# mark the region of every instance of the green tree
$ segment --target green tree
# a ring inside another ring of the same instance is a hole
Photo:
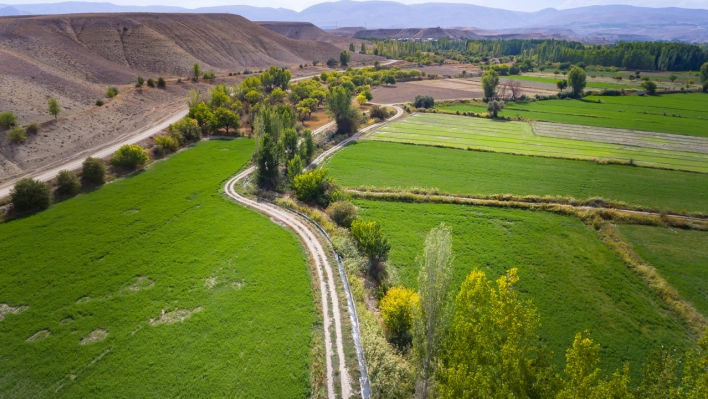
[[[669,77],[670,82],[671,81],[672,85],[673,87],[673,85],[678,78],[678,76],[674,74],[671,74]]]
[[[299,154],[295,154],[289,161],[287,161],[286,171],[288,182],[291,186],[294,186],[294,182],[296,177],[302,174],[303,170],[305,166]]]
[[[229,134],[229,129],[231,128],[238,129],[240,125],[240,120],[239,116],[232,111],[224,108],[218,108],[213,114],[210,122],[210,126],[213,132],[223,128],[226,130],[226,134]]]
[[[703,64],[700,69],[700,75],[699,75],[701,82],[708,82],[708,62],[707,62]]]
[[[455,300],[455,312],[439,375],[442,398],[538,398],[550,396],[548,380],[552,374],[546,363],[549,359],[539,342],[540,317],[536,308],[529,300],[520,300],[516,286],[519,279],[516,269],[511,269],[496,281],[496,289],[491,285],[484,272],[474,270],[466,277]]]
[[[311,130],[305,129],[302,135],[302,140],[299,147],[300,156],[306,164],[309,164],[312,160],[315,150],[315,145],[313,136]]]
[[[688,353],[683,373],[682,385],[680,393],[684,399],[703,399],[708,397],[708,329],[706,329],[703,336],[698,342],[697,348]]]
[[[506,104],[502,101],[493,100],[488,102],[488,106],[487,109],[488,113],[493,117],[491,118],[497,118],[500,111],[504,109],[505,105]]]
[[[589,336],[587,329],[584,333],[577,333],[571,348],[566,351],[566,360],[565,373],[568,378],[565,382],[563,387],[555,398],[560,399],[592,399],[594,387],[599,379],[600,373],[600,369],[595,366],[599,363],[599,344],[594,344],[592,339]]]
[[[350,43],[349,48],[349,52],[355,52],[355,47],[353,43]]]
[[[481,81],[483,87],[484,97],[487,99],[492,99],[496,97],[496,90],[499,83],[499,75],[493,68],[483,73]]]
[[[105,162],[101,159],[91,157],[87,157],[82,164],[82,172],[81,176],[83,181],[88,184],[93,185],[99,185],[105,183],[106,174],[107,170]]]
[[[201,92],[195,89],[190,89],[189,92],[189,96],[186,100],[187,106],[191,109],[198,105],[198,104],[202,103]]]
[[[193,107],[189,109],[188,117],[197,121],[198,124],[204,132],[206,129],[213,118],[213,113],[206,104],[202,102]]]
[[[170,136],[177,140],[182,145],[185,141],[194,140],[199,140],[202,136],[202,132],[200,127],[198,121],[188,116],[171,126],[170,132]]]
[[[81,184],[77,176],[74,172],[67,170],[61,170],[57,176],[57,191],[62,195],[73,196],[79,193],[81,189]]]
[[[586,74],[584,70],[578,66],[574,66],[568,74],[568,85],[572,90],[573,95],[577,98],[582,97],[584,88],[586,87]]]
[[[416,388],[417,398],[426,399],[438,359],[448,327],[451,310],[449,304],[449,288],[452,278],[452,251],[451,230],[443,224],[430,231],[426,238],[423,257],[418,258],[419,268],[418,284],[420,303],[419,313],[415,318],[413,343],[414,354],[418,367],[419,376]]]
[[[106,96],[106,97],[111,98],[112,98],[116,97],[118,93],[118,89],[115,87],[110,87],[107,89]]]
[[[304,202],[314,202],[325,208],[329,205],[333,191],[336,191],[336,185],[331,177],[328,176],[328,171],[324,169],[318,169],[305,172],[294,178],[294,182],[293,186],[297,199]]]
[[[47,185],[40,181],[29,178],[25,178],[20,180],[19,180],[11,191],[11,201],[15,210],[19,212],[31,212],[43,210],[49,207],[51,201],[50,194],[50,190]]]
[[[27,139],[27,137],[26,130],[20,126],[15,126],[7,132],[7,136],[11,143],[24,143]]]
[[[258,171],[257,179],[259,187],[274,187],[277,183],[279,173],[278,166],[278,157],[276,143],[271,133],[267,131],[260,134],[259,141],[260,141],[256,158]]]
[[[567,88],[568,86],[568,81],[564,80],[560,80],[556,82],[556,85],[560,92],[561,92]]]
[[[8,112],[4,112],[0,113],[0,127],[5,128],[9,128],[14,126],[17,125],[18,118],[14,113],[7,111]]]
[[[212,110],[215,110],[219,108],[230,108],[231,106],[232,100],[230,96],[229,89],[226,85],[218,85],[210,90],[210,98],[209,105]]]
[[[679,368],[681,361],[679,357],[672,354],[672,351],[666,348],[662,348],[659,352],[651,355],[644,364],[642,368],[642,379],[640,384],[637,389],[637,398],[644,398],[667,399],[676,398],[680,382],[679,373]]]
[[[383,83],[386,85],[391,84],[391,85],[395,85],[396,84],[396,80],[394,76],[390,74],[388,74],[383,77],[382,82]]]
[[[111,163],[114,165],[123,167],[133,169],[143,166],[149,159],[148,155],[144,148],[136,144],[131,145],[123,145],[118,149],[111,159]]]
[[[393,287],[387,291],[385,295],[380,302],[379,306],[382,320],[386,328],[391,341],[401,349],[408,347],[411,343],[412,339],[413,317],[419,306],[419,295],[412,290],[402,287]]]
[[[351,57],[350,53],[346,51],[342,51],[340,54],[340,62],[341,66],[345,67],[348,66],[348,62],[349,62]]]
[[[192,68],[193,78],[196,81],[198,81],[202,74],[202,71],[200,65],[197,63],[195,63]]]
[[[51,115],[55,117],[55,121],[56,120],[59,114],[62,110],[62,109],[58,101],[55,97],[50,97],[48,100],[48,110]]]
[[[641,85],[641,87],[645,90],[647,94],[651,95],[655,95],[657,90],[657,84],[654,82],[649,80],[645,80]]]
[[[295,129],[285,129],[281,141],[282,142],[284,159],[285,163],[290,160],[294,158],[298,153],[298,135]]]
[[[360,49],[360,54],[366,54],[367,52],[366,46],[364,42],[362,41]]]
[[[388,257],[389,252],[391,247],[386,236],[383,233],[379,224],[373,221],[367,222],[356,218],[351,225],[351,231],[352,235],[368,258],[369,262],[369,275],[377,281],[382,281],[385,275],[384,263]]]
[[[349,134],[356,131],[359,113],[357,111],[352,105],[350,96],[348,91],[344,88],[335,86],[335,87],[330,88],[326,98],[326,106],[325,108],[328,114],[335,119],[337,126],[337,132]]]
[[[137,79],[135,86],[136,87],[141,89],[144,84],[144,78],[140,76],[138,76]]]

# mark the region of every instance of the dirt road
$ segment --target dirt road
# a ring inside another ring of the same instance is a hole
[[[334,399],[338,396],[335,390],[335,375],[333,361],[333,354],[336,349],[341,391],[341,398],[345,399],[352,396],[351,379],[345,363],[340,306],[334,278],[334,269],[328,259],[327,253],[323,247],[320,236],[309,224],[300,217],[271,203],[250,199],[239,194],[235,188],[236,184],[250,176],[255,170],[254,166],[237,175],[227,182],[225,188],[225,193],[240,204],[258,211],[270,217],[273,221],[287,226],[295,232],[301,239],[315,263],[319,282],[324,322],[327,390],[329,399]],[[364,133],[383,124],[379,123],[367,127],[318,156],[309,167],[319,164],[334,153]],[[396,113],[389,121],[398,118],[404,113],[400,107],[396,107]],[[329,128],[332,124],[328,124],[312,133],[317,134]],[[335,349],[332,342],[332,324],[334,324]],[[368,395],[364,394],[364,399],[368,399]],[[362,363],[359,367],[366,367]]]

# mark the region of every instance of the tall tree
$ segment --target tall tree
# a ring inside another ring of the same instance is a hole
[[[348,62],[349,62],[351,57],[350,53],[346,51],[342,51],[340,54],[340,62],[341,66],[345,67],[348,66]]]
[[[430,382],[435,372],[435,366],[449,322],[449,316],[451,312],[449,301],[449,287],[452,277],[452,251],[451,230],[442,223],[440,226],[431,230],[426,238],[423,257],[418,259],[420,270],[418,278],[420,308],[419,313],[415,319],[414,334],[414,348],[415,358],[418,364],[419,376],[416,388],[416,397],[423,399],[427,398]]]
[[[325,108],[328,114],[335,119],[338,133],[352,133],[356,131],[358,119],[358,112],[352,105],[351,98],[349,92],[344,87],[335,86],[330,89],[326,97],[326,103]]]
[[[201,68],[199,64],[197,63],[196,62],[193,66],[192,70],[193,74],[193,77],[195,81],[198,81],[202,74]]]
[[[496,97],[496,89],[499,83],[499,75],[494,69],[490,69],[483,74],[481,82],[483,87],[484,95],[485,99],[492,99]]]
[[[48,100],[48,110],[50,114],[54,116],[56,121],[58,116],[62,109],[58,101],[55,97],[50,97]]]
[[[578,98],[582,97],[584,88],[586,87],[586,74],[584,70],[578,66],[574,66],[568,74],[568,86],[571,87],[574,97]]]

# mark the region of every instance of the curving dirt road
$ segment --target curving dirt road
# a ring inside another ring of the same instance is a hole
[[[226,194],[240,204],[258,211],[268,216],[275,222],[286,225],[296,233],[302,240],[315,263],[319,282],[324,321],[327,390],[329,399],[334,399],[338,396],[334,389],[335,377],[333,359],[332,324],[334,324],[335,341],[341,390],[341,398],[346,399],[352,396],[351,380],[345,362],[339,300],[335,284],[333,268],[328,259],[327,254],[321,243],[318,235],[308,223],[298,216],[275,205],[265,202],[261,202],[240,195],[235,188],[236,184],[249,176],[255,171],[256,167],[250,167],[229,180],[225,186]],[[362,134],[402,115],[403,111],[400,107],[396,107],[396,114],[384,122],[366,127],[347,139],[318,156],[308,167],[318,164]],[[320,133],[333,125],[333,122],[316,130],[314,134]]]

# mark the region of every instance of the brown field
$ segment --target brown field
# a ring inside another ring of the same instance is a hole
[[[374,97],[373,102],[383,104],[389,104],[413,101],[416,95],[428,95],[432,96],[437,100],[470,99],[483,97],[483,92],[481,84],[478,80],[466,79],[437,79],[435,80],[427,80],[398,83],[394,86],[387,87],[383,86],[378,87],[372,90]],[[525,85],[524,81],[524,86],[522,92],[528,96],[538,94],[553,94],[555,91],[532,87],[532,85]],[[500,83],[504,83],[504,78]],[[534,84],[536,82],[528,82]]]

